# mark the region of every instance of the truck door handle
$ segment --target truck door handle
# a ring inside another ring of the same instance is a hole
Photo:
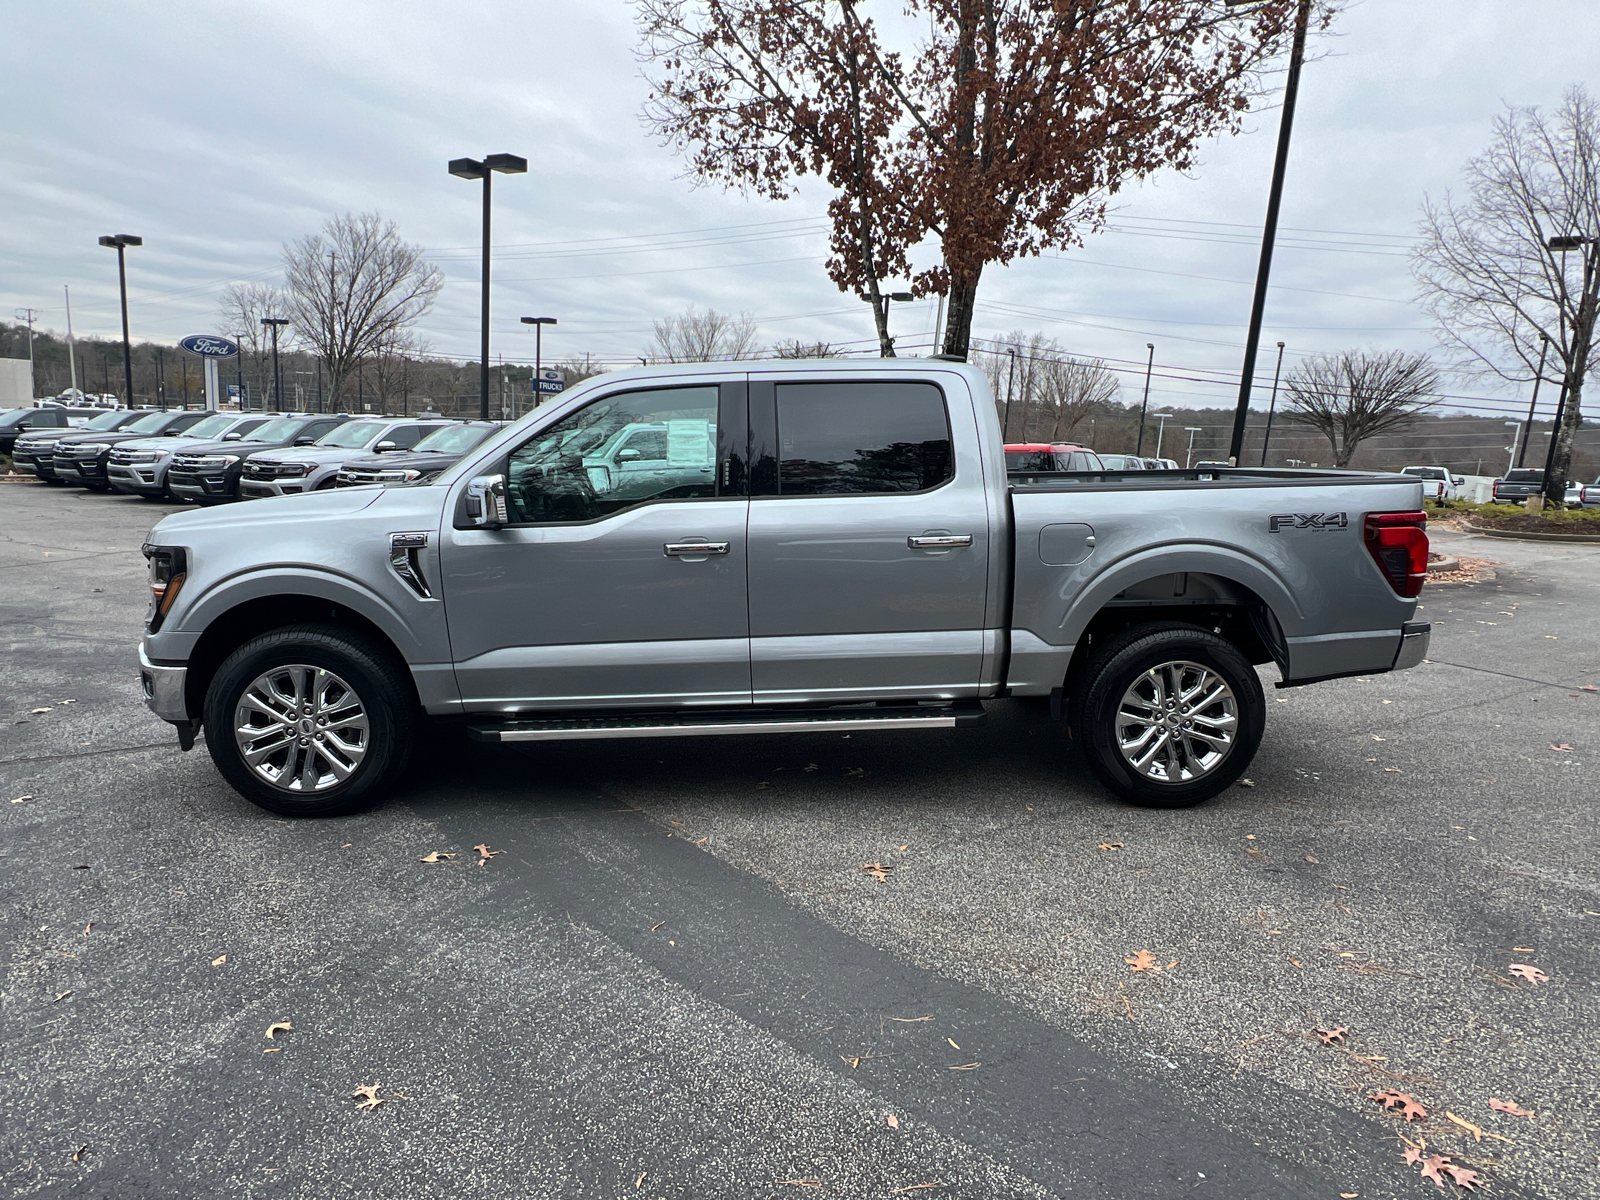
[[[730,542],[698,542],[666,543],[663,548],[665,556],[693,556],[728,555],[730,548]]]
[[[909,535],[907,541],[909,548],[928,549],[942,549],[972,546],[974,536],[970,535]]]

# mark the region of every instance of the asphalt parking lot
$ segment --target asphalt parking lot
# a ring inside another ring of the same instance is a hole
[[[1193,812],[1144,812],[1108,799],[1037,705],[996,703],[987,727],[959,732],[496,747],[431,736],[401,797],[348,820],[290,822],[254,809],[224,786],[202,749],[186,755],[139,699],[134,653],[147,598],[138,546],[161,505],[33,485],[0,487],[0,639],[6,683],[0,746],[0,892],[9,959],[1,995],[0,1178],[16,1197],[759,1197],[1409,1197],[1441,1194],[1404,1159],[1404,1137],[1479,1173],[1483,1195],[1599,1196],[1600,691],[1600,609],[1600,549],[1438,536],[1435,545],[1499,561],[1493,580],[1426,589],[1422,616],[1436,623],[1430,663],[1406,673],[1269,693],[1270,722],[1250,783]],[[1408,1125],[1367,1097],[1393,1087],[1429,1112]],[[385,1103],[358,1111],[362,1086]],[[1143,949],[1162,970],[1132,970]]]

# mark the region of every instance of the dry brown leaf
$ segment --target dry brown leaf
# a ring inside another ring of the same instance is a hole
[[[706,843],[710,837],[706,836],[696,840],[695,845],[702,845]]]
[[[1112,851],[1124,848],[1124,843],[1120,842],[1104,842],[1097,845],[1100,851]]]
[[[285,1032],[294,1032],[292,1024],[287,1021],[279,1021],[269,1025],[265,1032],[266,1039],[271,1040],[275,1040],[275,1034],[280,1031]]]
[[[930,1013],[930,1015],[913,1018],[903,1018],[889,1017],[887,1020],[899,1023],[919,1023],[929,1021],[933,1018]]]
[[[860,869],[880,882],[885,882],[894,869],[893,865],[888,865],[877,862],[863,864]]]
[[[1299,960],[1289,957],[1288,962],[1298,969],[1303,969],[1303,967]]]
[[[76,1163],[81,1161],[82,1157],[89,1148],[89,1144],[85,1144],[72,1154],[72,1161]]]
[[[1247,778],[1241,778],[1238,782],[1239,786],[1250,787],[1255,788],[1256,784],[1254,780]]]
[[[70,989],[56,995],[52,1003],[57,1003],[64,999],[73,993]]]
[[[898,1118],[893,1114],[886,1114],[886,1122],[889,1127],[897,1129],[899,1128],[899,1123]]]
[[[895,1189],[894,1194],[899,1194],[916,1191],[940,1188],[947,1186],[940,1183],[931,1182],[905,1186]]]
[[[1407,1121],[1425,1119],[1429,1114],[1428,1109],[1413,1099],[1410,1095],[1391,1088],[1379,1093],[1371,1094],[1369,1098],[1379,1103],[1387,1110],[1398,1109],[1401,1116]]]
[[[787,1186],[810,1187],[819,1188],[823,1186],[818,1178],[801,1178],[799,1179],[789,1179],[780,1181],[780,1186]]]
[[[651,933],[659,930],[668,922],[663,921],[651,927]]]
[[[435,851],[419,859],[420,862],[431,864],[451,860],[457,857],[457,853]]]
[[[960,1050],[961,1048],[958,1044],[953,1041],[953,1039],[947,1037],[947,1043],[953,1048]]]
[[[1357,1200],[1359,1193],[1340,1193],[1341,1200]]]
[[[53,710],[50,706],[40,707],[31,710],[30,715],[34,715],[46,713]]]
[[[476,845],[472,848],[479,852],[480,858],[477,864],[481,867],[485,866],[489,860],[506,852],[503,851],[491,850],[488,845],[486,843]]]
[[[1348,1031],[1347,1027],[1340,1026],[1331,1028],[1318,1027],[1314,1031],[1323,1045],[1333,1045],[1345,1042]]]
[[[1488,1102],[1491,1110],[1511,1115],[1524,1117],[1531,1121],[1535,1119],[1535,1112],[1522,1108],[1514,1102],[1506,1102],[1492,1097]]]
[[[635,1187],[636,1191],[641,1189],[643,1182],[649,1173],[646,1171],[640,1173],[636,1180]]]
[[[1142,949],[1133,956],[1124,960],[1134,972],[1150,972],[1159,973],[1161,968],[1152,952],[1146,949]]]
[[[386,1102],[384,1098],[379,1098],[376,1093],[382,1084],[376,1084],[359,1087],[352,1095],[363,1099],[356,1105],[356,1110],[372,1110]]]
[[[1529,964],[1511,964],[1508,968],[1508,973],[1526,979],[1533,987],[1548,982],[1549,977],[1537,967]]]
[[[1447,1110],[1445,1115],[1448,1120],[1468,1131],[1473,1136],[1475,1141],[1481,1142],[1484,1135],[1483,1129],[1452,1112]]]
[[[12,799],[10,803],[18,804],[33,800],[35,797],[31,794],[26,794]]]
[[[982,1063],[976,1062],[958,1065],[950,1065],[947,1069],[963,1071],[976,1069],[980,1067]]]
[[[1558,744],[1551,744],[1549,749],[1560,752],[1571,752],[1573,748],[1570,744],[1564,743]]]
[[[1600,691],[1595,685],[1582,685],[1579,690],[1587,692],[1595,692]]]
[[[211,961],[212,967],[217,967],[225,964],[227,960],[226,954],[224,954]]]
[[[1315,857],[1307,854],[1304,859],[1307,863],[1315,865],[1320,865],[1319,860]]]
[[[1422,1164],[1421,1176],[1431,1180],[1442,1190],[1447,1179],[1458,1187],[1467,1190],[1475,1190],[1478,1179],[1477,1172],[1455,1165],[1448,1156],[1436,1154],[1420,1160]]]
[[[282,1047],[263,1048],[263,1054],[282,1053]]]

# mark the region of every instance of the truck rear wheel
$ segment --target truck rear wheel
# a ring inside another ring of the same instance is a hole
[[[203,711],[207,747],[219,771],[237,791],[262,808],[287,816],[334,816],[355,813],[376,803],[404,765],[416,723],[415,704],[401,668],[382,649],[339,627],[311,625],[277,629],[247,641],[225,660],[209,686]]]
[[[1072,733],[1096,775],[1119,796],[1139,806],[1158,808],[1190,807],[1208,800],[1236,782],[1251,763],[1264,731],[1264,697],[1257,672],[1232,643],[1203,629],[1186,626],[1145,626],[1131,629],[1098,648],[1075,688],[1068,715]]]

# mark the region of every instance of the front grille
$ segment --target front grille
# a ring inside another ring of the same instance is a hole
[[[119,466],[144,465],[152,464],[159,460],[160,454],[154,451],[113,448],[109,454],[109,464]]]

